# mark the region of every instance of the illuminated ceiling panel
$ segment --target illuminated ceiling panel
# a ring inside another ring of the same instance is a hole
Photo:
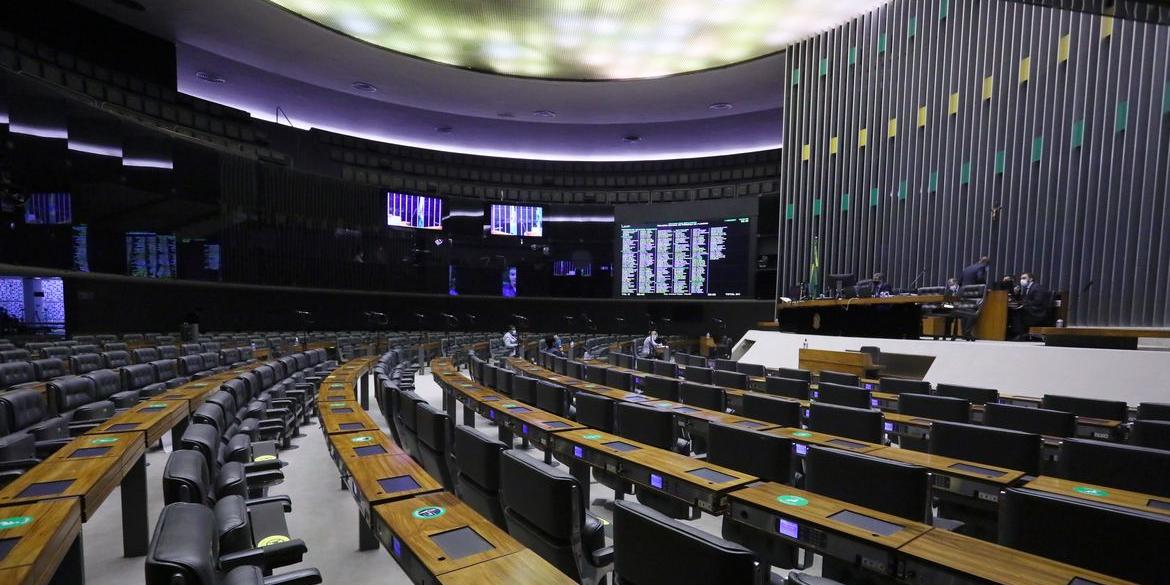
[[[883,3],[887,0],[556,0],[539,2],[443,0],[269,0],[322,25],[386,49],[445,64],[492,73],[541,78],[591,80],[651,78],[724,66],[777,52],[792,43],[842,23]]]

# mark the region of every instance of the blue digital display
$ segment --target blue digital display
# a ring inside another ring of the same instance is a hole
[[[795,451],[798,456],[805,456],[807,453],[807,445],[797,444],[795,447]]]
[[[865,383],[864,386],[865,389],[869,390],[873,390],[873,384],[871,383]]]
[[[884,431],[889,432],[893,432],[894,430],[894,424],[890,422],[885,422],[883,425]]]
[[[528,433],[528,428],[527,424],[522,424],[522,428],[521,430],[522,434],[527,435]]]
[[[878,408],[879,407],[879,403],[878,399],[872,399],[871,397],[871,404],[874,408]]]
[[[531,206],[501,205],[492,204],[490,208],[490,233],[494,235],[504,235],[538,237],[543,237],[543,208]]]
[[[574,457],[579,458],[584,458],[584,453],[583,448],[579,446],[573,446],[573,453]]]
[[[397,537],[391,537],[392,549],[392,554],[396,557],[401,557],[401,543]]]
[[[662,477],[656,474],[650,474],[650,483],[652,487],[659,489],[663,489],[663,482]]]
[[[799,539],[799,528],[798,524],[792,521],[781,518],[782,519],[778,519],[778,526],[777,531],[782,535],[787,536],[793,539]]]
[[[804,409],[804,417],[807,418],[809,417],[810,413],[809,409],[805,408],[807,409]]]
[[[813,399],[819,398],[819,392],[817,391],[811,391],[810,394]]]
[[[493,420],[496,418],[495,413],[495,411],[489,411],[489,418]]]

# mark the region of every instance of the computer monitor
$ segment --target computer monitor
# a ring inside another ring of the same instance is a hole
[[[755,420],[764,421],[786,427],[799,428],[801,423],[800,402],[785,398],[773,397],[751,392],[743,394],[741,415]]]
[[[614,558],[614,570],[622,576],[622,581],[637,584],[678,583],[718,583],[726,585],[752,585],[761,581],[770,569],[767,564],[759,563],[755,554],[746,548],[670,518],[645,506],[627,501],[616,501],[613,520]],[[654,562],[661,559],[670,559],[670,562]]]
[[[879,391],[884,393],[897,394],[906,393],[931,394],[931,385],[928,381],[922,380],[915,380],[893,377],[881,377],[879,380]]]
[[[1076,426],[1076,417],[1072,413],[1045,409],[994,403],[987,403],[984,408],[983,425],[1057,437],[1070,437],[1075,434]]]
[[[693,366],[688,366],[684,373],[684,378],[688,381],[699,383],[709,384],[712,383],[712,369],[708,368]]]
[[[605,373],[605,385],[610,387],[628,391],[633,391],[633,384],[632,375],[628,372],[619,371],[611,369],[607,369]]]
[[[658,399],[674,401],[679,401],[679,381],[655,376],[648,376],[643,379],[642,388],[643,392],[647,395]]]
[[[999,496],[999,544],[1058,561],[1140,583],[1165,583],[1170,572],[1170,555],[1166,555],[1166,543],[1170,541],[1170,516],[1145,512],[1022,488],[1008,488]]]
[[[963,399],[912,393],[908,393],[899,395],[898,406],[898,412],[903,415],[941,421],[964,423],[970,422],[970,402]]]
[[[727,388],[747,390],[747,375],[742,373],[717,369],[712,372],[712,384]]]
[[[664,376],[672,378],[677,378],[677,365],[673,362],[662,360],[655,360],[653,363],[653,373],[660,376]]]
[[[792,441],[787,438],[729,425],[711,423],[708,427],[708,441],[707,462],[725,467],[769,481],[791,485],[793,476],[793,450]]]
[[[1105,400],[1060,395],[1044,394],[1041,403],[1041,408],[1070,412],[1077,416],[1119,421],[1126,421],[1128,417],[1128,405],[1125,401]]]
[[[1041,436],[1037,434],[970,424],[946,422],[934,422],[930,428],[928,449],[931,454],[1025,472],[1030,475],[1039,475],[1040,469],[1042,442]]]
[[[882,459],[844,450],[817,446],[809,446],[805,457],[804,468],[804,487],[809,491],[917,522],[931,523],[930,493],[930,473],[923,467]]]
[[[723,412],[726,408],[726,395],[722,387],[713,385],[707,385],[690,382],[682,382],[679,387],[679,400],[685,404],[719,412]]]
[[[1062,442],[1057,461],[1057,474],[1061,477],[1075,481],[1111,487],[1170,498],[1170,451],[1093,440],[1068,438]]]
[[[870,391],[856,386],[848,386],[831,383],[820,383],[817,390],[811,393],[813,400],[826,403],[857,408],[871,408],[873,405]]]
[[[965,399],[974,404],[986,404],[997,403],[999,399],[998,390],[996,389],[965,386],[951,384],[939,383],[936,387],[936,395],[940,396]]]
[[[814,401],[809,405],[808,428],[813,431],[881,445],[884,441],[883,415],[879,410],[852,408]]]
[[[809,400],[810,394],[809,382],[805,380],[779,377],[775,376],[768,376],[765,381],[766,393],[801,400]]]

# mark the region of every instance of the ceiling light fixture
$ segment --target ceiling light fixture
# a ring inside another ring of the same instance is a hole
[[[194,76],[200,80],[208,83],[221,84],[225,83],[225,79],[219,75],[205,71],[197,71]]]
[[[707,109],[714,111],[725,111],[733,109],[734,107],[733,103],[723,102],[717,102],[709,105]]]
[[[370,83],[362,81],[356,81],[351,84],[352,88],[356,90],[368,93],[373,93],[378,91],[378,88],[374,85]]]

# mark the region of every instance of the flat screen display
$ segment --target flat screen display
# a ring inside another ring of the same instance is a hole
[[[25,223],[31,225],[51,225],[72,224],[71,193],[31,193],[25,203]]]
[[[177,274],[177,263],[176,240],[174,235],[157,234],[152,232],[128,232],[125,237],[126,266],[127,274],[131,276],[151,278],[175,278]]]
[[[438,198],[404,193],[387,192],[387,215],[386,222],[388,226],[438,230],[442,230],[442,200]]]
[[[492,204],[490,210],[490,233],[494,235],[503,235],[533,237],[543,237],[543,209],[539,207]]]
[[[619,296],[672,297],[739,297],[748,293],[751,241],[751,219],[747,217],[645,224],[620,224],[618,237],[621,268],[618,284]]]

